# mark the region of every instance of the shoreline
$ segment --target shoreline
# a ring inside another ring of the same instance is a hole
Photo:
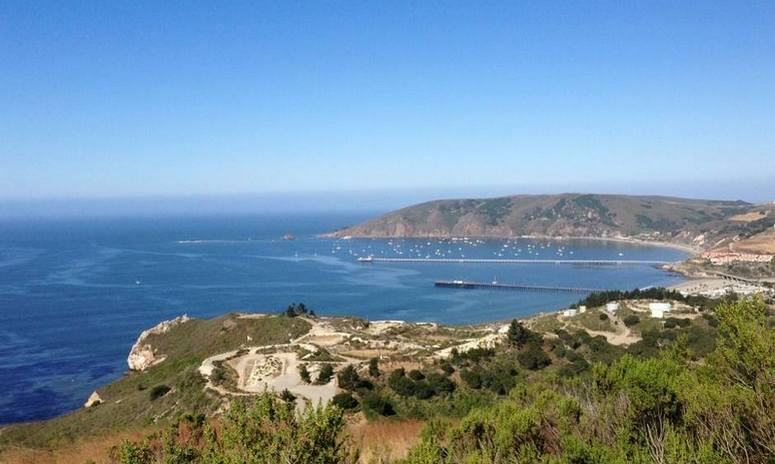
[[[690,254],[689,258],[701,253],[704,249],[690,245],[679,243],[663,241],[653,241],[627,237],[608,237],[586,236],[556,236],[534,235],[504,236],[485,235],[481,236],[477,235],[468,235],[469,238],[502,240],[519,239],[548,240],[558,241],[571,240],[583,240],[608,241],[638,245],[677,249]],[[444,235],[434,235],[399,235],[371,236],[347,235],[352,239],[377,240],[404,239],[460,239],[465,237],[460,236]],[[344,239],[335,232],[322,234],[316,236],[319,238],[328,238],[340,240]]]

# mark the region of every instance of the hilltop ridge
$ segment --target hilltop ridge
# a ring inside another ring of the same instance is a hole
[[[516,195],[492,198],[435,200],[406,207],[360,224],[330,233],[335,237],[452,237],[456,236],[509,237],[529,236],[542,237],[581,237],[634,239],[685,245],[700,249],[713,248],[727,238],[736,236],[748,237],[772,228],[775,218],[769,211],[770,207],[740,201],[706,200],[656,196],[638,196],[599,194],[564,193],[549,195]],[[738,221],[734,219],[758,212],[753,221]]]

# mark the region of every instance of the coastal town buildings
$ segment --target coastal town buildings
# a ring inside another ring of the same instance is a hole
[[[700,255],[701,259],[709,260],[714,265],[720,265],[731,264],[740,262],[751,263],[768,263],[772,261],[774,255],[770,254],[764,254],[742,253],[727,251],[709,251]]]

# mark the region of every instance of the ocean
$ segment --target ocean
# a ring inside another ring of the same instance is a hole
[[[647,265],[599,266],[540,264],[486,264],[358,263],[358,256],[382,257],[681,260],[687,254],[677,249],[602,241],[574,240],[408,240],[342,240],[319,238],[319,234],[359,222],[372,215],[339,213],[242,216],[21,220],[3,220],[0,225],[0,424],[50,418],[79,408],[93,390],[121,376],[127,370],[126,357],[139,332],[163,320],[185,314],[206,319],[230,311],[279,312],[292,302],[302,302],[321,315],[356,315],[373,320],[390,319],[465,324],[502,320],[558,309],[581,298],[580,294],[434,288],[435,280],[469,280],[533,285],[628,289],[677,283],[681,277]],[[282,240],[284,234],[293,234],[296,240]]]

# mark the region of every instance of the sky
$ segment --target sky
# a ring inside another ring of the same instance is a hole
[[[582,2],[344,1],[184,1],[0,1],[0,201],[19,206],[65,201],[102,202],[112,199],[239,198],[302,198],[305,205],[327,197],[330,205],[354,207],[370,200],[383,207],[442,196],[579,191],[662,194],[757,201],[775,200],[775,2],[715,1]]]

